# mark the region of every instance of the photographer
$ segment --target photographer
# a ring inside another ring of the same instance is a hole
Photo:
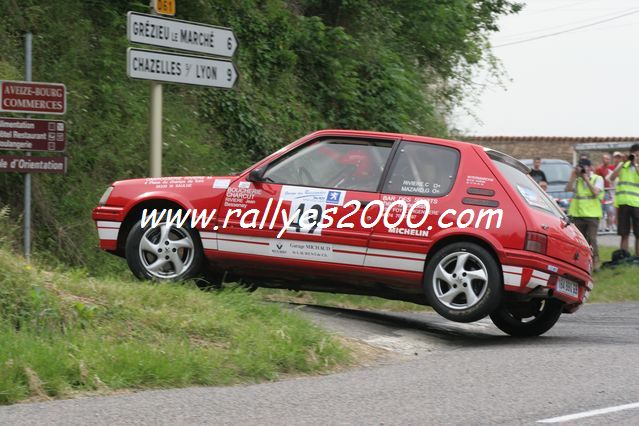
[[[635,255],[639,255],[639,148],[639,144],[633,144],[630,148],[630,154],[626,162],[620,162],[610,176],[611,181],[618,177],[619,179],[616,187],[615,200],[615,207],[617,207],[617,219],[618,233],[621,237],[620,249],[628,251],[630,229],[632,228],[635,238]]]
[[[588,243],[592,246],[594,267],[598,264],[597,232],[602,213],[601,200],[604,194],[604,182],[602,177],[593,173],[590,160],[586,159],[580,159],[579,165],[575,167],[567,184],[565,190],[568,191],[574,191],[574,195],[569,207],[568,214],[573,220],[576,226],[586,239]]]

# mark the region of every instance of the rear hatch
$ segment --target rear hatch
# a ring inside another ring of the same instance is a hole
[[[553,258],[569,263],[589,273],[592,265],[591,252],[588,244],[583,236],[574,225],[569,223],[569,220],[552,198],[541,189],[527,173],[527,167],[505,154],[490,150],[487,153],[513,190],[527,207],[528,214],[524,214],[528,231],[539,233],[547,237],[546,255]]]

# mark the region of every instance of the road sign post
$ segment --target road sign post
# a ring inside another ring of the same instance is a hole
[[[23,218],[24,224],[24,233],[23,237],[24,241],[24,255],[26,260],[30,262],[31,246],[31,173],[25,173],[24,196],[24,213]],[[32,79],[32,34],[28,32],[25,38],[25,80],[30,82]],[[0,100],[0,105],[4,105],[5,100],[4,95],[5,88],[3,83],[1,92],[3,97]]]

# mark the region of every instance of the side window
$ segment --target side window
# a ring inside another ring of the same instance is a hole
[[[389,156],[393,141],[336,140],[332,139],[318,141],[302,147],[279,159],[270,165],[264,175],[265,179],[271,182],[283,184],[356,190],[361,191],[376,191]]]
[[[438,197],[446,195],[450,192],[454,183],[459,164],[460,154],[457,150],[443,146],[420,143],[403,142],[396,155],[383,189],[384,193],[403,195],[425,196]]]

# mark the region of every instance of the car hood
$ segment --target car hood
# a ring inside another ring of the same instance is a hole
[[[116,206],[130,206],[146,199],[164,199],[177,202],[186,207],[198,207],[203,204],[210,205],[219,197],[223,197],[228,187],[239,176],[178,176],[174,177],[148,178],[129,179],[113,183],[114,189],[109,199],[109,204]]]

